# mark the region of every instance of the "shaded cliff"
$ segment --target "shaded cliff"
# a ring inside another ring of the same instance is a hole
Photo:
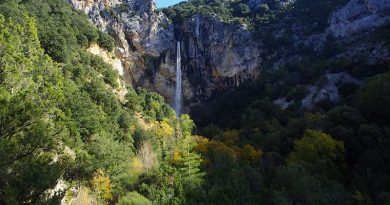
[[[239,86],[241,82],[247,79],[256,79],[260,73],[260,67],[262,60],[261,55],[260,44],[252,41],[252,34],[240,25],[229,25],[222,22],[213,17],[209,17],[200,15],[197,15],[192,18],[188,19],[181,24],[175,26],[178,38],[183,44],[182,48],[185,54],[183,57],[183,68],[191,88],[191,94],[186,94],[187,98],[193,96],[191,102],[187,102],[187,105],[193,103],[195,104],[210,97],[217,91],[227,90],[233,87]]]

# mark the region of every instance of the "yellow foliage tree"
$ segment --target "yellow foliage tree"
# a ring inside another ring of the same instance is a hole
[[[142,173],[143,171],[143,166],[144,166],[141,161],[138,157],[134,157],[132,161],[132,166],[136,173]]]
[[[162,121],[156,122],[155,131],[157,137],[161,138],[172,137],[174,134],[174,129],[170,124],[168,119],[163,119]]]
[[[242,150],[242,155],[249,160],[253,161],[257,161],[258,160],[262,157],[263,153],[261,150],[256,150],[253,146],[249,145],[245,145],[243,149]]]
[[[228,130],[226,131],[222,134],[223,142],[230,145],[233,144],[234,144],[238,141],[240,136],[239,136],[240,134],[238,130],[232,129],[234,130]]]
[[[179,151],[177,150],[173,152],[172,161],[174,163],[175,163],[181,160],[182,156],[182,153]]]
[[[112,187],[111,182],[109,178],[109,176],[107,176],[103,170],[100,169],[96,171],[94,176],[92,180],[93,189],[97,194],[103,201],[107,202],[112,199],[112,191],[111,193]]]
[[[210,140],[204,137],[201,137],[197,138],[197,144],[196,151],[197,151],[203,154],[207,154],[209,152],[208,147],[209,142]]]
[[[235,149],[232,148],[228,146],[224,143],[219,141],[212,140],[209,144],[209,150],[212,150],[215,156],[216,155],[219,157],[226,157],[232,160],[237,160],[238,156],[238,154]]]

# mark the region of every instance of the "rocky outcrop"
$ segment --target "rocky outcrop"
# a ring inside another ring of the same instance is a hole
[[[122,63],[121,60],[111,53],[107,51],[104,49],[100,48],[97,44],[93,44],[86,50],[89,52],[94,55],[101,57],[106,63],[112,66],[112,68],[116,70],[120,76],[123,76],[124,74],[124,68]]]
[[[347,5],[341,8],[333,13],[330,18],[330,26],[329,28],[332,34],[337,37],[344,37],[348,36],[377,27],[379,27],[385,24],[390,22],[390,1],[386,0],[351,0]]]
[[[120,58],[125,68],[124,75],[127,82],[136,86],[142,86],[158,92],[168,99],[172,99],[174,91],[174,72],[175,44],[173,26],[165,16],[160,12],[156,11],[155,3],[151,0],[68,0],[75,8],[82,11],[87,14],[91,22],[101,30],[107,32],[115,38],[116,45],[115,52],[116,56]]]
[[[287,48],[282,45],[272,53],[271,63],[275,69],[289,62],[294,61],[299,61],[303,55],[307,55],[301,51],[306,50],[311,55],[319,56],[325,52],[329,51],[335,56],[328,56],[340,59],[347,58],[356,61],[363,61],[367,63],[385,61],[390,60],[388,45],[384,44],[383,39],[370,39],[368,38],[376,28],[383,26],[390,23],[390,2],[387,0],[350,0],[344,5],[342,5],[334,11],[329,14],[327,25],[323,28],[319,28],[315,30],[316,32],[302,33],[307,25],[297,22],[290,25],[286,25],[290,16],[286,14],[286,18],[281,20],[276,27],[280,28],[273,32],[274,39],[279,40],[291,35],[292,43],[292,47]],[[316,20],[309,23],[309,27],[317,25]],[[337,50],[337,45],[346,48],[342,50]]]
[[[126,85],[122,78],[124,75],[124,68],[122,63],[120,59],[118,58],[112,53],[104,49],[99,47],[97,44],[93,44],[86,50],[89,52],[94,55],[98,56],[102,58],[104,62],[112,66],[113,69],[116,70],[121,77],[116,80],[118,86],[115,88],[113,88],[108,85],[107,85],[109,89],[111,89],[121,102],[125,102],[127,98],[125,98],[128,93],[128,91],[126,87]]]
[[[338,86],[349,83],[359,85],[361,85],[362,82],[354,78],[347,73],[343,72],[341,73],[326,74],[324,80],[318,82],[314,85],[308,87],[308,92],[306,96],[301,102],[302,108],[308,109],[312,109],[315,104],[326,101],[332,103],[339,103],[340,97]]]

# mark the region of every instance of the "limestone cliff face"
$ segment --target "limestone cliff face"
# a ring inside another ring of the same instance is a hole
[[[336,58],[345,58],[364,61],[368,64],[374,64],[380,62],[390,61],[390,49],[386,39],[380,39],[370,38],[370,34],[378,28],[390,24],[390,1],[386,0],[350,0],[346,5],[335,11],[329,16],[329,25],[323,35],[331,36],[345,45],[347,49],[342,52],[336,53]]]
[[[111,34],[116,40],[115,55],[120,58],[125,68],[124,75],[129,83],[156,91],[162,95],[173,105],[175,86],[176,42],[180,41],[181,45],[183,76],[183,101],[188,113],[190,107],[210,98],[214,93],[239,86],[242,81],[260,78],[262,69],[271,68],[277,69],[287,63],[303,59],[307,53],[303,52],[309,48],[311,55],[322,55],[331,44],[342,44],[345,49],[339,51],[331,48],[332,58],[362,60],[371,63],[390,61],[389,46],[385,42],[378,40],[368,41],[367,36],[375,28],[388,24],[390,20],[390,2],[386,0],[350,0],[336,10],[330,13],[327,26],[318,32],[310,33],[302,32],[304,26],[298,22],[288,23],[289,14],[273,25],[275,29],[269,33],[270,39],[253,39],[253,34],[242,25],[223,23],[216,18],[197,15],[187,19],[177,25],[173,25],[161,12],[157,11],[153,0],[68,0],[75,8],[84,11],[98,28]],[[292,42],[288,46],[282,43],[273,47],[266,46],[268,40],[279,42],[286,37],[290,38]],[[263,2],[262,0],[250,0],[250,6],[255,7]],[[290,5],[294,4],[295,0],[284,0],[283,4]]]
[[[173,103],[175,83],[176,41],[181,41],[183,57],[183,99],[186,106],[196,103],[211,96],[214,92],[227,89],[234,86],[238,86],[241,81],[255,78],[259,75],[261,62],[259,44],[252,41],[252,34],[241,26],[225,24],[212,17],[204,17],[199,15],[186,20],[183,24],[174,26],[161,12],[156,11],[155,3],[151,0],[69,0],[73,7],[86,13],[92,23],[102,30],[112,35],[116,41],[115,53],[122,61],[125,67],[125,77],[131,84],[148,88],[157,92],[164,96],[169,102]]]
[[[160,93],[168,99],[171,99],[174,94],[174,68],[175,64],[174,60],[176,55],[173,25],[169,21],[162,13],[156,11],[155,3],[151,0],[68,0],[73,6],[73,7],[86,13],[93,24],[103,31],[107,32],[115,38],[116,45],[115,52],[116,56],[120,58],[125,68],[124,76],[128,83],[145,87]]]
[[[354,61],[362,61],[369,64],[377,62],[390,60],[389,48],[384,39],[371,39],[369,38],[374,30],[390,23],[390,2],[387,0],[349,0],[347,3],[329,14],[326,27],[311,33],[303,33],[304,27],[309,25],[303,25],[297,22],[287,25],[289,15],[277,23],[277,29],[272,33],[273,39],[277,41],[286,37],[290,36],[292,46],[288,47],[282,45],[278,48],[271,51],[267,51],[269,62],[275,69],[287,63],[293,61],[298,61],[307,54],[302,51],[306,50],[311,55],[320,56],[328,49],[334,55],[329,57],[336,59],[348,59]],[[338,50],[330,45],[339,45],[345,49]],[[314,20],[309,27],[318,24]]]
[[[386,0],[350,0],[348,4],[333,13],[330,18],[330,26],[329,28],[332,34],[337,37],[344,37],[374,28],[379,27],[389,22],[390,22],[390,1]]]
[[[175,26],[176,34],[182,45],[183,59],[184,64],[182,66],[187,76],[185,76],[191,87],[191,93],[186,94],[186,100],[191,100],[192,103],[196,103],[211,96],[214,92],[228,89],[238,85],[244,80],[257,78],[260,73],[260,67],[262,62],[260,44],[253,41],[252,34],[241,25],[229,25],[221,22],[215,18],[197,15],[192,18],[188,19],[181,24]]]
[[[350,0],[344,5],[329,14],[327,26],[321,31],[306,35],[301,33],[303,25],[296,23],[291,25],[293,36],[292,35],[293,43],[292,47],[288,48],[282,46],[273,52],[267,52],[268,54],[272,53],[269,60],[270,64],[276,69],[289,62],[298,61],[307,54],[301,51],[308,48],[311,56],[326,58],[333,60],[345,60],[370,65],[381,64],[390,62],[390,50],[389,39],[378,38],[372,37],[376,29],[390,24],[390,2],[387,0]],[[347,73],[328,73],[322,77],[322,81],[327,81],[325,85],[321,85],[321,80],[314,85],[308,85],[306,95],[301,104],[302,108],[310,109],[317,103],[323,101],[327,101],[335,103],[339,102],[339,92],[335,85],[342,83],[352,83],[358,85],[362,84]],[[277,39],[281,36],[285,35],[286,29],[283,29],[283,19],[279,27],[282,28],[272,34]],[[285,109],[293,102],[284,102],[281,97],[275,102]],[[327,52],[332,54],[329,56],[323,56]]]

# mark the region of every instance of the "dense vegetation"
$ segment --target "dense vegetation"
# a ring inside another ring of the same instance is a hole
[[[390,205],[390,174],[390,69],[389,64],[370,65],[308,58],[298,63],[292,63],[277,71],[265,71],[260,82],[248,82],[231,91],[218,94],[208,102],[193,110],[193,116],[198,126],[186,114],[177,119],[174,112],[161,96],[141,88],[123,87],[117,73],[101,59],[85,51],[90,45],[98,44],[109,52],[114,48],[114,39],[90,25],[85,15],[75,11],[64,0],[0,0],[0,204],[58,204],[63,197],[66,204],[117,204],[121,205],[176,204],[257,204],[284,205],[373,204]],[[254,29],[269,27],[284,15],[305,15],[300,21],[311,19],[315,27],[309,26],[307,32],[317,31],[322,25],[323,16],[342,1],[298,1],[294,8],[282,7],[279,1],[268,0],[257,8],[249,7],[246,1],[194,0],[164,10],[177,23],[197,13],[216,15],[226,22],[236,20],[249,25]],[[320,81],[327,72],[349,72],[363,84],[337,84],[342,96],[339,105],[323,100],[310,111],[301,109],[301,100],[305,95],[306,87]],[[286,109],[282,109],[273,102],[282,96],[293,103]],[[384,28],[376,38],[386,38],[389,28]],[[128,93],[124,99],[119,98],[114,90]],[[306,6],[321,8],[320,10],[302,9]],[[52,191],[57,184],[63,190]],[[194,136],[194,132],[205,137]]]
[[[177,119],[173,111],[158,94],[149,92],[143,89],[124,88],[119,85],[117,73],[101,59],[86,52],[85,48],[95,43],[108,50],[112,50],[113,40],[90,25],[85,15],[73,10],[64,0],[51,0],[17,1],[0,1],[0,170],[0,204],[57,204],[64,196],[68,204],[82,203],[113,204],[182,204],[190,200],[189,196],[195,192],[202,181],[203,174],[199,167],[201,162],[200,155],[194,152],[195,139],[192,135],[193,122],[185,115]],[[121,100],[114,94],[113,89],[128,93],[125,99]],[[60,191],[49,191],[59,183]]]
[[[200,132],[213,141],[221,142],[231,151],[224,154],[229,160],[212,159],[206,169],[208,174],[205,181],[211,182],[220,181],[220,185],[211,184],[207,189],[215,189],[219,187],[224,190],[218,195],[218,200],[227,199],[222,204],[235,200],[234,204],[246,203],[253,204],[389,204],[390,181],[388,160],[390,156],[388,151],[390,143],[390,121],[387,103],[389,103],[389,74],[390,68],[388,64],[374,66],[346,63],[322,63],[320,67],[318,63],[307,63],[294,64],[275,72],[264,73],[261,82],[249,82],[232,91],[219,94],[211,100],[193,111],[193,117],[201,128]],[[301,103],[306,91],[306,87],[319,80],[324,71],[337,67],[336,71],[348,71],[365,80],[361,88],[352,84],[338,84],[338,89],[342,95],[341,102],[337,105],[328,101],[319,102],[312,110],[302,110]],[[257,162],[236,157],[242,155],[237,147],[251,146],[261,154]],[[273,102],[281,96],[287,96],[287,101],[293,102],[287,109],[283,110]],[[210,165],[228,162],[228,165],[215,167]],[[230,173],[230,177],[213,173]],[[202,151],[208,159],[209,153]],[[230,186],[238,178],[234,186]],[[237,193],[237,189],[245,191]]]
[[[290,32],[295,24],[299,23],[300,27],[299,32],[307,33],[320,32],[324,29],[327,24],[327,19],[331,11],[335,10],[339,6],[344,4],[347,0],[319,0],[315,1],[309,0],[297,0],[290,5],[290,1],[280,0],[265,0],[258,3],[253,3],[249,0],[237,0],[233,1],[219,0],[190,0],[181,2],[177,5],[166,8],[162,10],[175,24],[180,24],[186,19],[198,14],[209,16],[213,16],[226,23],[234,23],[245,24],[248,28],[256,33],[258,37],[264,38],[266,34],[275,29],[283,28]]]
[[[263,71],[260,82],[248,82],[233,90],[217,94],[211,99],[193,110],[191,114],[198,126],[198,133],[208,138],[197,145],[205,160],[203,166],[207,174],[205,180],[206,199],[212,204],[385,204],[390,204],[390,174],[389,158],[390,141],[389,92],[390,68],[388,62],[375,65],[367,65],[363,63],[352,63],[347,60],[336,60],[328,59],[344,46],[328,44],[321,55],[312,56],[313,52],[297,51],[290,49],[293,33],[300,32],[305,35],[322,31],[327,26],[329,13],[347,1],[342,0],[332,1],[322,0],[318,1],[298,0],[293,4],[285,5],[279,1],[267,0],[256,6],[251,6],[248,1],[192,0],[162,10],[177,25],[197,14],[215,17],[227,23],[236,23],[247,24],[266,45],[270,50],[282,47],[288,48],[292,52],[299,52],[305,58],[299,62],[291,63],[276,71]],[[309,110],[302,109],[302,100],[307,94],[307,88],[318,83],[327,84],[327,79],[323,77],[328,73],[339,73],[345,71],[363,83],[338,83],[337,88],[341,95],[339,105],[324,99]],[[388,26],[378,30],[373,36],[366,39],[369,43],[371,38],[383,39],[389,46]],[[275,42],[268,35],[281,28],[285,29],[286,36]],[[291,102],[286,110],[273,102],[284,98],[286,102]],[[298,30],[292,28],[298,24]]]

